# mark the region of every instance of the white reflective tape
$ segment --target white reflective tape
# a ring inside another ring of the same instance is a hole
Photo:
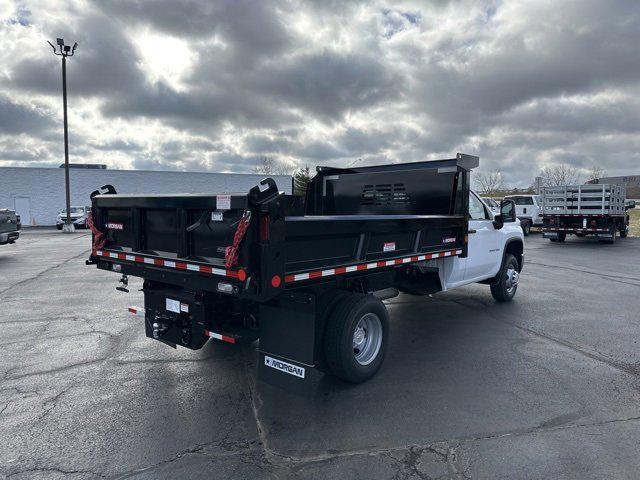
[[[353,266],[347,266],[345,270],[345,272],[352,272],[357,271],[357,266],[355,265],[351,265]]]
[[[309,279],[309,273],[304,273],[302,274],[298,274],[294,275],[294,280],[296,281],[305,280]]]
[[[377,268],[377,262],[375,263],[369,263],[365,266],[367,266],[367,269],[372,269]]]
[[[118,258],[118,254],[114,252],[109,252],[108,255],[109,256],[112,258],[116,258],[116,259]]]
[[[102,256],[103,254],[103,252],[99,250],[97,250],[96,253],[97,256]]]
[[[210,337],[220,340],[222,340],[222,335],[212,332],[209,331],[208,333]]]
[[[456,255],[462,254],[462,250],[457,250],[456,253]]]
[[[168,267],[175,268],[176,266],[175,262],[167,260],[164,261],[164,266]]]
[[[135,261],[135,256],[129,255],[127,255],[125,256],[126,260],[131,261]]]
[[[402,263],[410,263],[411,261],[411,257],[407,257],[407,258],[402,259]]]
[[[452,252],[448,251],[449,252],[444,252],[444,256],[446,257],[451,255]]]
[[[199,272],[199,265],[187,264],[187,270],[195,271]]]
[[[390,260],[386,261],[386,266],[390,266],[395,265],[395,260]]]
[[[212,274],[224,276],[226,276],[226,271],[224,270],[213,268],[212,269]]]
[[[418,261],[422,261],[426,259],[426,256],[425,255],[421,255],[417,257],[418,259]]]
[[[322,271],[322,276],[330,276],[335,274],[335,269],[327,269]]]

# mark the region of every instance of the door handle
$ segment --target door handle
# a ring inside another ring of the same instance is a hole
[[[469,229],[468,232],[470,234],[478,233],[477,232],[477,230],[473,229]]]

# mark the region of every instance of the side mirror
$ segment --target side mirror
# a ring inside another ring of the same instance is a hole
[[[636,204],[635,200],[630,200],[626,202],[626,209],[635,209],[636,205]]]
[[[503,200],[500,205],[500,214],[495,216],[493,222],[495,229],[501,229],[505,223],[515,222],[517,217],[516,218],[516,213],[515,202],[512,200]]]

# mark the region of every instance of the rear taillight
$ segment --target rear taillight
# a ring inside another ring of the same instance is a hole
[[[270,220],[268,215],[264,215],[260,217],[260,237],[261,241],[268,241],[269,239],[269,220]]]

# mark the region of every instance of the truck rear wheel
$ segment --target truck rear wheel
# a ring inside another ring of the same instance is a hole
[[[531,228],[531,224],[529,221],[525,220],[521,222],[521,227],[523,231],[523,235],[526,236],[528,236],[530,232]]]
[[[559,232],[558,235],[558,241],[560,242],[564,242],[566,238],[566,232]]]
[[[519,266],[515,257],[510,254],[506,254],[500,271],[497,277],[497,281],[490,285],[492,295],[495,300],[499,302],[510,302],[515,295],[518,285],[519,277]]]
[[[372,378],[379,369],[383,362],[388,342],[388,312],[382,301],[372,295],[351,294],[341,299],[332,312],[326,326],[324,348],[327,365],[333,374],[346,381],[354,383],[360,383]]]

